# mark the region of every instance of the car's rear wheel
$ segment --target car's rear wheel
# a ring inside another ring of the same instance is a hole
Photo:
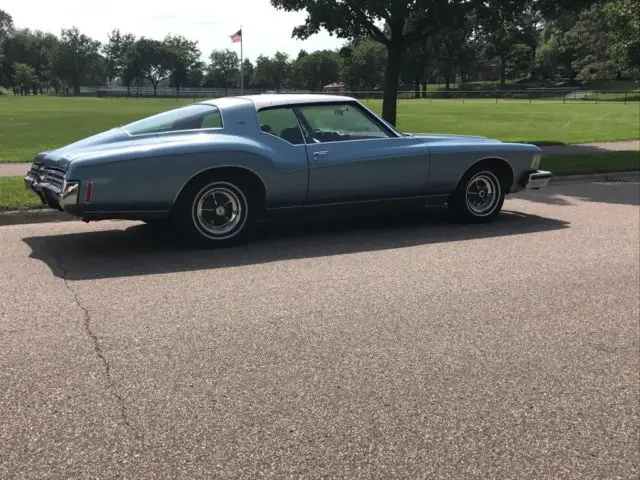
[[[504,203],[505,193],[499,174],[494,168],[479,166],[468,171],[463,177],[449,200],[448,205],[458,220],[470,223],[480,223],[492,221],[499,213]]]
[[[172,213],[172,218],[177,227],[183,232],[188,240],[195,243],[199,246],[212,247],[220,247],[233,245],[245,241],[253,224],[255,204],[253,195],[249,185],[239,176],[232,175],[214,176],[202,178],[188,185],[180,196]]]

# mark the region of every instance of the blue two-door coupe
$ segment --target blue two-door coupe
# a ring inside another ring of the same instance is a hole
[[[385,200],[401,208],[404,203],[447,204],[458,218],[470,222],[485,222],[494,219],[501,209],[506,194],[547,185],[552,173],[540,170],[541,150],[535,145],[505,142],[477,136],[402,133],[351,97],[314,94],[277,94],[219,98],[178,108],[79,141],[59,149],[38,154],[25,178],[26,187],[36,192],[45,204],[85,220],[127,219],[170,223],[191,239],[206,245],[229,245],[245,238],[255,220],[275,210],[324,206],[376,205]]]

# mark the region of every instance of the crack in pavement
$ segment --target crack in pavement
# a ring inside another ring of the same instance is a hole
[[[55,265],[62,273],[61,277],[67,290],[71,293],[74,302],[83,313],[83,325],[86,333],[92,342],[94,350],[97,356],[102,363],[107,384],[109,389],[117,401],[120,411],[120,415],[126,427],[132,431],[136,437],[140,437],[140,435],[129,419],[126,406],[124,399],[119,393],[117,389],[111,373],[111,366],[103,351],[98,338],[91,328],[91,316],[88,310],[80,301],[78,295],[68,282],[68,277],[69,271],[63,266],[57,253],[52,253],[55,261]]]

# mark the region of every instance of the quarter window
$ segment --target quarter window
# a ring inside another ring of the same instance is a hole
[[[159,133],[175,131],[217,128],[222,128],[222,121],[219,109],[213,105],[201,104],[195,104],[165,112],[134,122],[123,127],[130,135],[137,135]]]
[[[274,135],[294,145],[304,144],[304,138],[299,126],[296,118],[291,108],[269,108],[258,111],[258,118],[261,132]]]
[[[326,142],[381,138],[386,138],[390,136],[388,132],[372,120],[358,107],[350,104],[336,104],[334,105],[319,105],[299,106],[298,110],[305,120],[310,130],[309,134],[312,139],[319,142]]]

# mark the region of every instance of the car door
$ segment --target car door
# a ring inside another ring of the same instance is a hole
[[[342,103],[302,105],[296,106],[295,111],[305,131],[307,152],[309,164],[309,187],[307,199],[308,203],[341,202],[426,195],[430,165],[428,149],[421,140],[406,136],[399,136],[358,104]]]
[[[295,205],[299,205],[305,202],[308,190],[308,160],[303,133],[290,106],[264,107],[257,112],[261,138],[261,142],[270,152],[278,173],[266,179],[271,187],[269,194],[269,207],[276,207]]]

